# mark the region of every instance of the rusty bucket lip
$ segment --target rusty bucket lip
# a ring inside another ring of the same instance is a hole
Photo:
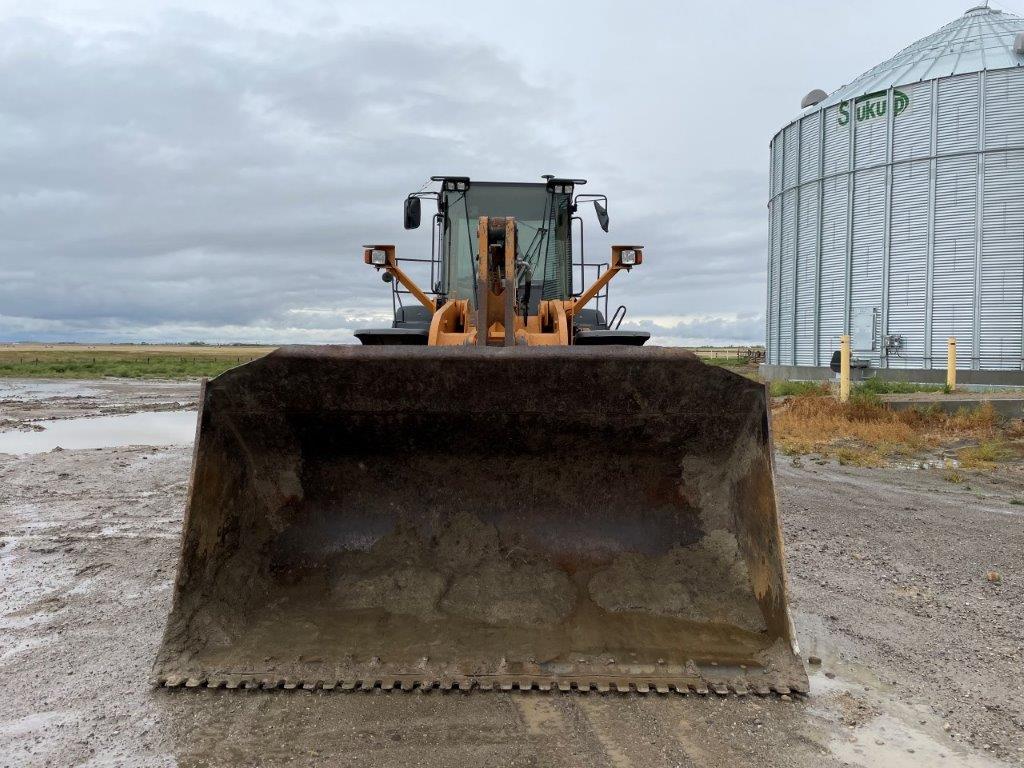
[[[702,359],[691,351],[679,347],[649,346],[638,347],[623,345],[593,346],[523,345],[511,347],[498,346],[482,347],[474,345],[458,346],[406,346],[341,344],[308,345],[298,344],[281,346],[268,354],[251,362],[274,357],[286,356],[303,357],[357,357],[438,358],[470,356],[487,356],[582,357],[610,359],[674,358],[691,360],[703,363]]]
[[[515,359],[588,360],[612,362],[617,361],[643,363],[657,361],[698,364],[726,376],[735,377],[759,386],[760,384],[722,366],[709,365],[692,351],[676,347],[650,346],[545,346],[481,347],[473,345],[461,346],[406,346],[341,344],[307,345],[284,345],[263,356],[241,364],[211,379],[215,381],[232,372],[253,367],[259,367],[262,363],[292,359],[331,361],[389,360],[476,360],[487,359],[504,360]]]
[[[705,363],[691,351],[673,347],[586,347],[369,346],[365,345],[289,345],[206,380],[203,401],[218,400],[218,408],[246,410],[258,401],[260,407],[268,407],[274,396],[265,382],[282,378],[292,387],[316,388],[312,366],[323,365],[325,374],[344,376],[345,389],[319,403],[315,398],[296,396],[286,388],[282,411],[310,411],[320,408],[371,411],[378,407],[375,396],[390,397],[389,408],[399,412],[433,412],[449,410],[454,396],[470,411],[535,412],[541,406],[538,398],[529,396],[530,391],[576,389],[575,398],[560,398],[563,413],[583,415],[587,413],[669,415],[692,411],[694,398],[718,398],[714,407],[725,407],[747,397],[760,401],[756,407],[766,411],[769,399],[766,385],[719,366]],[[464,390],[459,376],[475,376],[479,382],[506,377],[515,385],[504,394],[491,385]],[[434,379],[421,385],[415,369],[422,364],[432,370],[423,376]],[[687,397],[669,398],[666,393],[675,390],[675,382],[685,389]],[[589,386],[595,376],[600,376],[604,390]],[[620,397],[613,396],[617,381],[624,387]],[[421,396],[429,389],[439,400]],[[252,396],[237,397],[251,387]]]

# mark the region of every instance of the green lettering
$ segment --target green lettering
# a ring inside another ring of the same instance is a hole
[[[897,116],[907,109],[910,100],[908,95],[904,92],[894,89],[893,96],[894,116]]]

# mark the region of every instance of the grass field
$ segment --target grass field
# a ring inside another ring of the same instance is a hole
[[[0,377],[90,379],[109,377],[183,379],[214,376],[230,368],[269,353],[275,347],[253,346],[162,345],[146,345],[2,344],[0,348]]]

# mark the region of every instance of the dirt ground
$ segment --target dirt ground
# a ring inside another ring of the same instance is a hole
[[[812,694],[802,699],[625,694],[328,692],[153,690],[147,681],[170,601],[190,456],[188,445],[130,446],[0,456],[0,766],[520,765],[525,766],[991,766],[1024,764],[1024,528],[1024,469],[1014,464],[948,484],[937,469],[892,470],[862,469],[780,457],[777,473],[795,618],[804,658],[821,657],[810,666]],[[5,433],[51,417],[92,416],[192,407],[196,386],[130,382],[0,383],[0,452]]]

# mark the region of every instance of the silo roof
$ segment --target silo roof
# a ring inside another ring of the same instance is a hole
[[[867,71],[850,83],[841,87],[807,111],[817,110],[835,103],[901,85],[955,75],[982,71],[1024,66],[1024,57],[1014,51],[1015,37],[1024,30],[1024,18],[984,5],[969,8],[963,16],[944,26],[934,33],[910,45],[888,60]]]

